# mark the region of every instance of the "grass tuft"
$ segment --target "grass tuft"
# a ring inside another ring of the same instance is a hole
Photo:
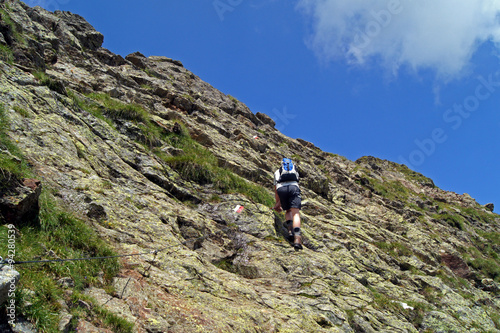
[[[10,125],[4,105],[0,103],[0,178],[2,183],[6,183],[10,173],[20,178],[28,177],[31,175],[31,171],[28,165],[20,151],[13,141],[9,137],[7,133]]]

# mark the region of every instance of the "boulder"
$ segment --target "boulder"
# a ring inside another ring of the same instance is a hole
[[[12,299],[13,293],[19,280],[20,276],[19,272],[18,272],[7,265],[3,267],[0,271],[0,305],[6,302],[10,299]]]
[[[147,59],[142,53],[138,52],[133,52],[135,53],[130,54],[125,57],[125,59],[129,61],[136,66],[142,69],[146,68],[146,63]]]
[[[4,185],[0,190],[0,214],[3,218],[3,222],[6,224],[13,224],[17,226],[22,225],[36,225],[40,222],[38,221],[39,207],[39,198],[42,188],[41,182],[35,179],[25,179],[21,181],[11,174],[5,173],[2,180]]]
[[[269,116],[263,113],[259,112],[258,111],[255,115],[257,118],[258,119],[263,123],[272,126],[270,127],[275,127],[276,124],[274,120]]]

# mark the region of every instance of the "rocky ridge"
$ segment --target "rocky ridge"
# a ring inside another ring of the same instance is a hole
[[[1,0],[0,44],[0,102],[6,110],[11,124],[9,133],[35,171],[36,177],[66,206],[83,219],[122,254],[165,250],[123,259],[120,274],[113,279],[114,294],[92,286],[84,291],[97,303],[133,323],[136,332],[500,332],[500,273],[498,269],[500,250],[500,217],[468,196],[441,190],[429,179],[401,165],[367,156],[354,162],[321,150],[306,140],[289,138],[276,130],[274,121],[266,114],[254,113],[240,101],[219,91],[186,69],[180,61],[161,56],[144,57],[139,51],[123,58],[102,47],[103,36],[80,16],[67,12],[49,12],[39,7],[31,8],[16,0]],[[283,216],[272,212],[272,174],[283,155],[292,156],[302,174],[304,251],[295,252],[283,236]],[[88,318],[78,318],[76,326],[81,332],[98,330]],[[67,320],[67,312],[61,311],[61,320]],[[234,209],[237,204],[244,207],[240,213]]]

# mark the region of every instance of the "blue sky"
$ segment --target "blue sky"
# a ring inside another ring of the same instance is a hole
[[[254,112],[262,112],[271,116],[284,134],[312,142],[323,150],[341,155],[353,160],[368,155],[401,163],[433,179],[440,188],[461,194],[468,193],[482,205],[493,201],[500,208],[500,178],[498,173],[500,125],[500,72],[499,59],[500,27],[500,3],[495,0],[479,0],[458,2],[454,0],[205,0],[146,0],[141,2],[128,0],[26,0],[30,6],[39,5],[49,10],[67,10],[81,15],[104,35],[104,47],[123,56],[138,51],[147,56],[162,55],[182,61],[185,67],[216,88],[244,102]]]

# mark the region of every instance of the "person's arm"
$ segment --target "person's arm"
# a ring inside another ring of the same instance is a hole
[[[279,196],[277,192],[276,186],[274,186],[275,197],[276,203],[274,207],[275,210],[279,212],[283,211],[282,210]]]

